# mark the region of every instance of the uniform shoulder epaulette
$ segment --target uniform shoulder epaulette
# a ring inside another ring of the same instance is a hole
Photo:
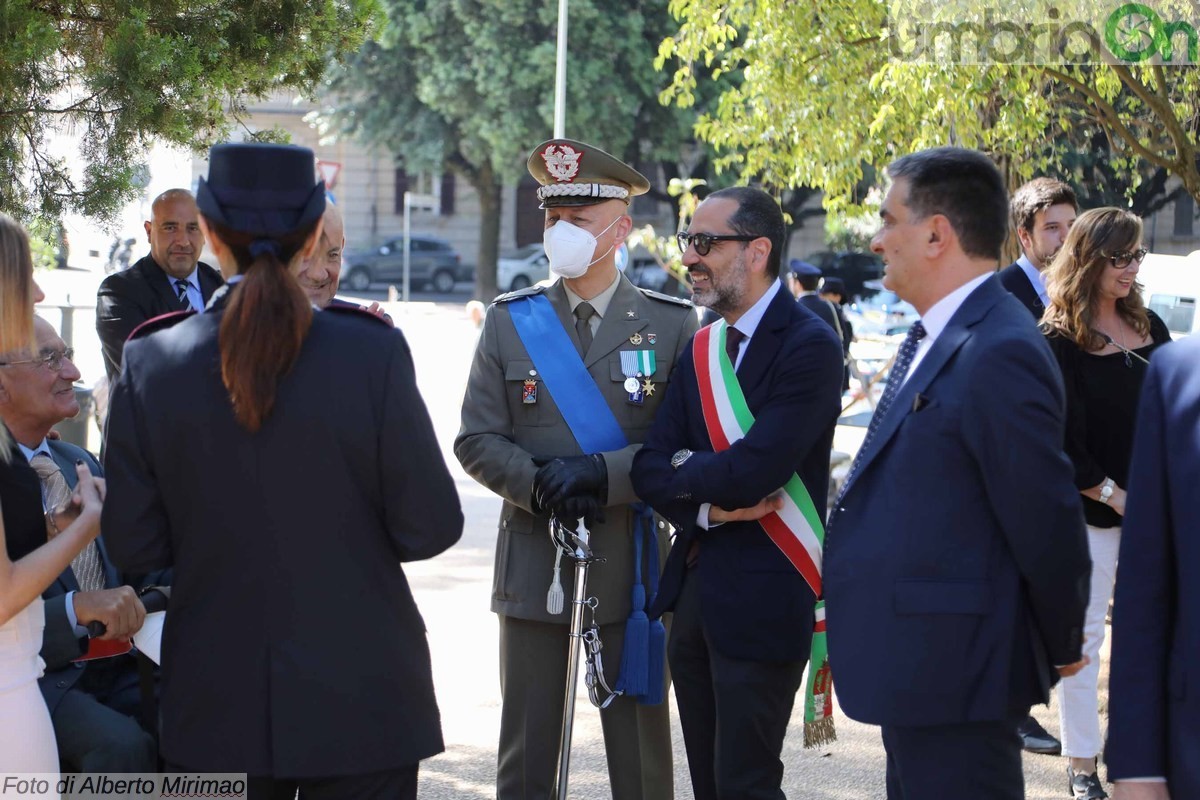
[[[682,298],[676,297],[641,287],[637,287],[639,292],[647,297],[661,301],[670,303],[688,308],[694,308],[692,301]]]
[[[519,298],[531,296],[544,292],[547,286],[539,284],[535,284],[530,286],[503,294],[495,298],[493,304],[505,303]]]
[[[330,303],[323,311],[346,315],[353,315],[357,317],[369,318],[375,322],[390,327],[394,327],[389,317],[385,319],[379,316],[362,306],[344,301],[336,301]]]
[[[166,313],[149,319],[137,326],[130,334],[127,341],[131,341],[171,327],[185,319],[198,313],[194,310],[180,310]]]

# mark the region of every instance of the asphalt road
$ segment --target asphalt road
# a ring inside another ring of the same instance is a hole
[[[462,542],[438,558],[405,566],[428,628],[447,752],[423,763],[419,797],[425,800],[493,798],[500,701],[497,671],[497,625],[489,604],[499,500],[464,474],[450,451],[477,332],[462,308],[471,293],[464,288],[439,303],[430,295],[414,294],[410,304],[389,304],[388,309],[412,347],[423,395],[434,422],[448,466],[455,477],[467,521]],[[838,741],[830,747],[807,751],[802,748],[801,711],[798,703],[783,753],[786,796],[808,800],[865,800],[884,797],[884,754],[877,730],[837,715]],[[94,290],[101,276],[60,269],[36,276],[48,296],[44,315],[56,326],[64,319],[58,306],[81,306],[67,313],[74,325],[74,344],[85,384],[90,385],[104,372],[94,331]],[[575,730],[570,796],[590,800],[610,797],[597,711],[589,705],[581,688]],[[1025,756],[1027,797],[1036,800],[1066,799],[1065,761],[1057,757]],[[685,755],[673,699],[676,799],[692,800]],[[853,453],[862,437],[863,428],[840,427],[835,445],[841,450]],[[1051,732],[1058,732],[1057,710],[1035,709],[1035,714]],[[363,299],[386,300],[386,292],[375,292]],[[547,687],[559,697],[560,686]],[[99,440],[88,442],[95,451]]]

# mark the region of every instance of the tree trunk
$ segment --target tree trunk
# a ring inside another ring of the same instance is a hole
[[[474,186],[479,198],[481,219],[480,224],[480,238],[476,269],[475,288],[475,298],[489,304],[498,294],[497,283],[497,265],[501,222],[502,188],[494,170],[488,164],[478,170]]]

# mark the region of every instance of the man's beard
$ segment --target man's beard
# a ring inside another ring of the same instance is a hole
[[[701,263],[688,272],[696,271],[708,277],[707,288],[700,290],[693,286],[693,302],[697,305],[709,308],[715,312],[722,315],[740,308],[745,292],[745,281],[747,273],[744,261],[744,253],[740,253],[719,278],[713,271]]]

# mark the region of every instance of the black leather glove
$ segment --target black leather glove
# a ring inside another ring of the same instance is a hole
[[[568,499],[591,498],[595,504],[594,510],[602,507],[607,493],[607,471],[603,457],[598,454],[582,456],[556,458],[534,457],[534,463],[540,467],[533,479],[533,498],[536,506],[543,510],[553,512],[568,519],[573,519],[584,514],[571,515],[572,509],[567,509],[564,504]]]

